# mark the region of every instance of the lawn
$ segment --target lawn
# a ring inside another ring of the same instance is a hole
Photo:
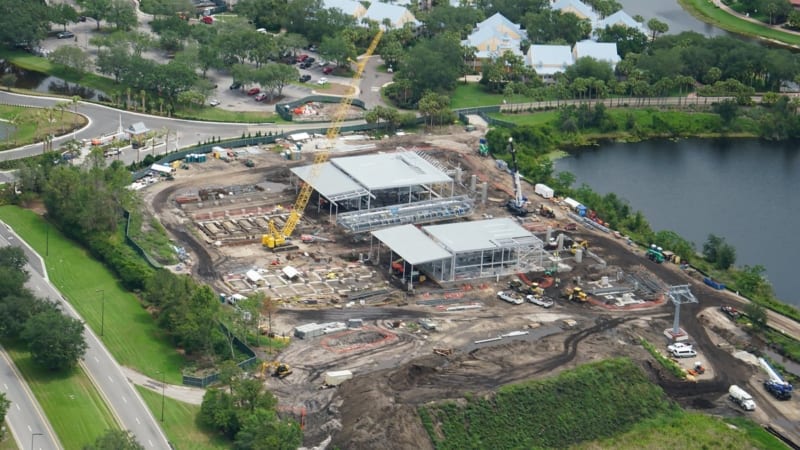
[[[800,46],[800,36],[773,29],[765,25],[756,24],[736,17],[717,7],[709,0],[679,0],[679,2],[684,9],[705,22],[712,24],[728,31],[754,37],[761,37],[781,42],[795,46]]]
[[[495,105],[501,105],[504,99],[509,103],[519,103],[530,102],[531,99],[520,95],[516,95],[509,97],[502,94],[492,94],[484,92],[483,87],[479,84],[475,83],[461,84],[460,82],[451,97],[451,102],[450,107],[455,109]]]
[[[77,449],[88,443],[92,442],[107,429],[118,427],[110,411],[86,374],[80,367],[65,374],[56,374],[40,369],[34,365],[28,353],[13,345],[7,345],[5,349],[24,378],[42,408],[54,431],[66,449]]]
[[[12,434],[11,433],[7,421],[3,425],[7,431],[4,438],[0,443],[0,450],[20,450]]]
[[[45,117],[35,114],[45,110],[34,108],[29,108],[6,105],[0,105],[0,120],[9,122],[13,122],[17,132],[10,133],[4,141],[0,141],[0,150],[29,144],[39,140],[46,134],[60,135],[69,132],[76,126],[81,127],[86,124],[86,119],[82,116],[66,111],[62,114],[59,110],[52,115],[54,121],[50,124]]]
[[[49,277],[97,335],[101,335],[101,325],[104,332],[101,339],[120,364],[130,367],[156,379],[160,371],[166,371],[169,383],[181,384],[181,369],[185,360],[163,336],[153,320],[134,295],[124,290],[106,267],[94,259],[79,245],[67,239],[53,227],[49,227],[49,256],[45,257],[47,244],[45,223],[36,213],[13,206],[2,206],[0,210],[0,219],[7,223],[41,255],[45,258]]]
[[[166,397],[164,401],[164,420],[161,425],[175,449],[180,450],[220,450],[230,448],[230,443],[221,438],[202,431],[196,423],[196,417],[201,407],[182,402]],[[162,395],[137,385],[137,388],[156,419],[161,420]]]
[[[214,122],[249,123],[289,123],[284,120],[274,111],[274,107],[264,106],[265,111],[233,111],[222,109],[218,107],[184,108],[177,109],[175,116],[185,119],[209,121]]]

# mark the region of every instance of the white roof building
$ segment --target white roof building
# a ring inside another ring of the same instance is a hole
[[[597,42],[590,40],[585,40],[576,43],[573,49],[573,57],[576,62],[579,58],[590,57],[600,61],[608,62],[611,66],[613,70],[621,60],[620,56],[618,55],[616,43],[607,43]]]
[[[417,27],[420,23],[412,13],[408,11],[405,7],[385,3],[378,1],[374,1],[366,11],[363,18],[377,23],[383,28],[385,28],[384,21],[388,20],[390,24],[390,28],[402,28],[405,24],[410,23]]]
[[[482,22],[478,23],[473,31],[462,43],[464,46],[477,48],[476,55],[476,59],[487,59],[499,57],[507,51],[518,56],[523,57],[520,46],[522,40],[527,38],[527,34],[519,25],[512,22],[499,13],[497,13]]]
[[[551,9],[565,13],[571,13],[581,19],[585,19],[590,21],[593,27],[599,21],[599,15],[589,6],[579,0],[557,0],[552,4]]]
[[[595,28],[600,29],[604,29],[607,27],[611,27],[615,25],[619,25],[636,29],[643,33],[647,33],[647,29],[644,24],[637,22],[629,15],[622,10],[620,10],[604,18],[599,20]]]
[[[345,14],[358,18],[362,17],[366,14],[367,10],[360,2],[353,0],[323,0],[323,8],[328,9],[338,9]]]
[[[574,62],[571,48],[566,45],[531,45],[526,56],[526,63],[541,77],[545,79],[552,79],[556,73],[564,72]]]

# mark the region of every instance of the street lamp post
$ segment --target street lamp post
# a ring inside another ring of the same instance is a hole
[[[100,337],[104,336],[104,305],[105,301],[104,300],[104,289],[99,289],[95,291],[101,293],[101,328]]]
[[[38,433],[32,433],[31,436],[31,445],[30,449],[33,450],[34,448],[34,438],[37,436],[43,436],[43,433]]]
[[[162,392],[161,413],[161,417],[160,419],[162,423],[164,422],[164,418],[165,398],[165,389],[166,383],[165,379],[166,373],[162,372]]]
[[[47,221],[45,222],[46,226],[46,257],[50,256],[49,255],[49,221]]]

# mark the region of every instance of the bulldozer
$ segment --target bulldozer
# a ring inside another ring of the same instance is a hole
[[[271,371],[271,376],[276,377],[282,379],[288,376],[293,372],[291,368],[288,364],[275,361],[269,362],[263,362],[261,365],[260,374],[261,378],[265,378],[267,373]]]
[[[582,288],[578,287],[571,287],[573,288],[568,288],[564,290],[563,295],[566,298],[571,301],[575,301],[586,302],[587,300],[587,294]]]

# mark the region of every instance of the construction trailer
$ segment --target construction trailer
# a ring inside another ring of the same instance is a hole
[[[545,254],[543,241],[508,217],[487,220],[470,221],[441,225],[430,225],[419,228],[409,225],[386,228],[372,232],[372,236],[380,242],[376,250],[372,244],[370,255],[375,254],[376,264],[386,263],[391,271],[396,254],[409,265],[404,271],[404,280],[409,270],[419,272],[439,283],[485,278],[496,278],[542,268]],[[390,258],[381,258],[381,244],[389,248]]]

